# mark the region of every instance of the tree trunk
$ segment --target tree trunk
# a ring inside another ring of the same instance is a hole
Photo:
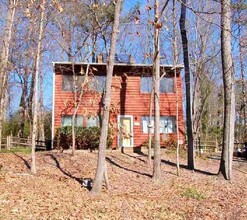
[[[76,115],[75,111],[76,113],[77,103],[77,84],[76,79],[77,79],[74,67],[74,62],[72,65],[73,78],[73,82],[74,96],[74,110],[75,108],[72,118],[72,125],[71,123],[72,131],[72,151],[71,155],[74,156],[75,154],[75,146],[76,148],[75,139],[75,125]]]
[[[179,141],[180,137],[179,134],[179,119],[178,121],[179,113],[179,109],[178,90],[176,65],[178,64],[178,60],[177,43],[177,38],[176,19],[176,14],[175,12],[176,0],[173,0],[172,16],[173,22],[173,37],[172,41],[173,57],[173,62],[175,78],[175,84],[176,102],[176,133],[177,137],[176,156],[176,162],[177,172],[177,176],[180,176],[180,146]]]
[[[26,118],[25,120],[26,108],[26,101],[28,89],[28,79],[29,73],[28,75],[28,70],[26,67],[24,74],[24,76],[22,80],[22,93],[19,106],[19,126],[18,137],[23,138],[24,136],[24,129]]]
[[[153,88],[150,94],[150,103],[149,116],[149,120],[148,124],[149,122],[148,133],[148,162],[149,166],[151,166],[152,158],[152,148],[151,150],[152,144],[152,126],[151,128],[152,120],[153,105],[153,101],[154,91]]]
[[[77,113],[82,101],[82,99],[84,92],[84,88],[85,86],[88,82],[88,75],[89,69],[89,65],[88,63],[87,67],[84,81],[81,86],[81,89],[80,94],[78,100],[74,100],[75,102],[75,106],[72,118],[72,156],[76,155],[75,154],[75,137],[76,139],[75,134],[75,120]]]
[[[157,0],[155,2],[154,8],[155,10],[154,34],[154,74],[153,80],[154,90],[154,108],[155,112],[154,133],[154,160],[153,175],[153,179],[156,183],[161,177],[161,165],[160,144],[160,108],[159,104],[160,92],[160,58],[159,37],[159,27],[158,29],[159,23],[159,1]]]
[[[185,72],[185,76],[186,96],[186,121],[187,131],[188,151],[188,168],[192,170],[194,170],[194,154],[193,137],[192,124],[191,103],[191,94],[190,73],[189,59],[188,50],[188,42],[186,29],[185,25],[186,15],[186,8],[187,0],[182,0],[181,3],[180,27],[183,49],[183,56]]]
[[[232,162],[234,143],[234,133],[235,111],[235,106],[234,83],[234,73],[232,57],[231,38],[231,0],[221,0],[221,48],[222,66],[223,74],[224,96],[224,117],[223,138],[223,142],[221,158],[219,173],[219,175],[223,175],[225,179],[230,180],[232,177]]]
[[[39,132],[38,139],[41,141],[45,141],[45,137],[44,122],[44,74],[41,69],[40,74],[40,90],[39,107],[39,116],[40,114],[38,125],[39,123]],[[40,61],[40,66],[42,66],[42,64]]]
[[[32,138],[32,143],[31,162],[31,172],[34,174],[38,173],[37,172],[36,165],[35,150],[37,134],[38,116],[39,95],[38,93],[39,77],[40,67],[40,63],[42,56],[41,50],[42,48],[42,41],[44,28],[45,10],[45,0],[43,0],[43,1],[41,9],[41,14],[39,30],[38,46],[37,48],[36,67],[34,83],[34,93],[33,112],[33,119]]]
[[[8,3],[8,9],[5,27],[3,39],[2,44],[2,48],[0,56],[0,109],[4,109],[4,99],[6,94],[7,88],[7,84],[8,78],[7,69],[9,57],[10,43],[11,43],[13,24],[14,26],[14,21],[16,6],[18,0],[9,0]],[[0,111],[0,150],[1,148],[2,130],[3,116],[4,118],[3,111]]]
[[[101,131],[99,148],[98,157],[97,170],[91,193],[95,194],[99,194],[101,192],[103,179],[104,175],[106,176],[107,172],[106,171],[106,165],[105,161],[106,155],[106,148],[108,129],[109,113],[110,109],[111,95],[111,88],[113,71],[115,58],[115,54],[117,37],[119,29],[119,24],[120,12],[122,1],[123,0],[117,0],[116,3],[115,8],[114,21],[111,40],[111,43],[109,59],[107,63],[107,68],[106,87],[106,91],[105,96],[103,102],[103,118]],[[107,184],[107,179],[105,176],[105,181]],[[109,189],[109,184],[108,187]]]

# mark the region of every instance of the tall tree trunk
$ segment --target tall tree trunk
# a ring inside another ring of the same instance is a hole
[[[154,89],[154,108],[155,112],[154,133],[154,160],[153,175],[153,179],[154,181],[158,181],[160,179],[161,175],[161,165],[160,144],[160,108],[159,104],[160,92],[160,58],[159,37],[159,0],[155,0],[154,10],[155,10],[154,34],[154,69],[154,75],[153,79]]]
[[[7,84],[8,78],[7,69],[9,57],[10,43],[11,43],[13,24],[14,26],[14,20],[16,8],[16,4],[18,3],[18,0],[9,0],[8,3],[8,9],[5,27],[4,34],[2,42],[2,48],[0,56],[0,109],[4,109],[4,99],[6,94],[7,88]],[[0,150],[1,148],[2,130],[3,116],[4,118],[3,111],[0,111]]]
[[[72,121],[71,125],[72,129],[72,151],[71,155],[74,156],[75,154],[76,143],[74,142],[76,142],[75,137],[75,132],[76,116],[76,109],[78,105],[77,104],[77,77],[75,72],[74,63],[72,65],[73,78],[73,82],[74,96],[74,112],[72,117]]]
[[[190,72],[189,58],[188,51],[188,44],[187,33],[185,24],[186,16],[186,8],[187,0],[182,0],[181,3],[180,27],[183,49],[183,56],[185,71],[185,76],[186,96],[186,122],[187,130],[188,150],[188,168],[192,170],[194,170],[194,154],[193,137],[192,124],[191,103],[191,93]]]
[[[149,119],[148,124],[149,122],[148,129],[148,162],[149,166],[151,166],[152,158],[152,148],[151,150],[152,146],[152,125],[151,127],[152,122],[152,118],[153,114],[152,115],[153,109],[153,101],[154,91],[153,88],[150,94],[150,100],[149,115]]]
[[[235,106],[234,83],[234,73],[232,57],[231,38],[231,0],[221,0],[221,48],[222,66],[223,74],[224,96],[224,117],[223,138],[223,142],[221,158],[220,166],[219,171],[219,175],[223,175],[225,179],[230,180],[232,177],[232,162],[234,143],[234,133],[235,111]]]
[[[28,104],[27,102],[28,107],[27,114],[29,120],[30,132],[30,138],[32,135],[33,119],[33,110],[34,94],[34,87],[35,81],[36,65],[36,59],[34,63],[33,61],[31,73],[31,81],[29,94],[28,99]],[[37,60],[37,57],[36,58]]]
[[[177,176],[181,175],[180,174],[180,147],[179,138],[180,140],[179,131],[179,118],[178,120],[179,114],[179,108],[178,91],[177,72],[177,70],[176,65],[178,64],[178,60],[177,43],[177,32],[176,25],[177,27],[176,20],[176,15],[175,11],[176,5],[176,0],[173,0],[172,16],[173,24],[173,37],[172,41],[173,57],[173,62],[175,78],[175,84],[176,102],[176,131],[177,139],[176,154],[176,158]]]
[[[103,102],[103,118],[101,131],[99,148],[98,157],[97,170],[91,193],[95,194],[99,194],[101,192],[102,186],[103,178],[105,175],[105,181],[107,184],[106,169],[106,164],[105,160],[106,156],[106,148],[108,129],[109,113],[110,109],[111,95],[111,88],[113,71],[115,58],[115,54],[117,37],[119,30],[119,24],[120,12],[122,1],[123,0],[116,0],[114,19],[114,21],[111,40],[110,52],[109,59],[107,63],[107,68],[106,87],[106,91],[105,96]]]
[[[34,93],[33,112],[33,119],[32,138],[32,142],[31,161],[31,172],[35,175],[37,171],[36,167],[35,148],[36,144],[38,119],[38,112],[39,98],[38,89],[39,81],[40,63],[42,56],[41,50],[42,48],[42,43],[44,27],[45,11],[45,0],[43,0],[41,7],[41,14],[39,30],[38,46],[37,48],[36,67],[34,83]]]
[[[42,72],[42,68],[40,68],[40,89],[39,106],[39,123],[38,121],[39,127],[39,132],[38,139],[41,141],[45,141],[45,137],[44,122],[44,73]],[[40,66],[42,66],[42,62],[40,60]]]
[[[24,74],[24,76],[22,80],[22,93],[19,106],[19,127],[18,136],[22,138],[23,136],[24,138],[24,129],[26,118],[25,120],[26,108],[26,101],[28,89],[28,76],[29,76],[28,72],[28,68],[26,68]]]

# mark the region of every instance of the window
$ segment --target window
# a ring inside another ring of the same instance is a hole
[[[174,93],[174,78],[172,77],[163,77],[160,81],[160,93]]]
[[[148,133],[149,118],[148,116],[142,116],[142,132],[144,133]],[[152,117],[151,122],[151,133],[154,133],[154,117]]]
[[[80,88],[80,87],[84,80],[84,76],[80,75],[74,75],[76,76],[70,75],[63,75],[62,80],[62,90],[65,91],[76,91],[74,90],[78,91]],[[75,84],[75,88],[74,85],[74,79],[76,83]]]
[[[173,116],[160,116],[160,133],[175,133],[176,129],[176,124],[175,117]],[[148,133],[149,116],[142,116],[142,132],[144,133]],[[151,132],[154,133],[154,117],[152,117],[151,122],[151,127],[152,125]]]
[[[100,125],[99,121],[99,117],[97,116],[95,117],[87,117],[86,123],[87,127],[95,127],[93,126],[99,127],[99,123]]]
[[[62,90],[65,91],[70,91],[72,92],[76,90],[77,91],[81,88],[81,84],[84,82],[85,76],[79,75],[77,75],[73,77],[73,75],[63,75],[62,82]],[[92,76],[89,83],[89,88],[94,91],[99,92],[103,92],[105,88],[106,76]],[[76,83],[74,85],[74,79]],[[74,87],[75,85],[76,87],[76,88]]]
[[[152,77],[141,77],[141,92],[144,93],[151,93],[152,89]]]
[[[172,77],[163,77],[160,81],[160,93],[174,93],[174,78]],[[152,77],[141,77],[141,92],[144,93],[151,93],[152,89]]]
[[[106,78],[106,76],[93,76],[91,79],[90,85],[90,89],[92,89],[94,91],[99,92],[103,92],[105,88]]]
[[[163,116],[161,117],[160,118],[160,129],[163,131],[160,133],[175,133],[176,129],[176,121],[174,116]]]
[[[62,116],[62,127],[67,126],[72,126],[72,117],[74,116],[69,115],[66,115]],[[76,127],[83,126],[83,116],[76,116],[75,119],[75,125]]]

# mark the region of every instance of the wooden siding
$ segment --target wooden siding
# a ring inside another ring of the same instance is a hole
[[[111,114],[110,118],[111,122],[117,122],[117,115],[132,115],[134,123],[133,127],[134,133],[134,146],[140,146],[148,138],[148,134],[142,134],[142,116],[149,116],[150,94],[148,93],[142,93],[140,89],[141,80],[140,76],[128,76],[127,79],[123,73],[118,72],[113,78],[112,87],[112,97],[111,104],[115,106],[116,114]],[[56,69],[55,75],[54,108],[54,135],[57,129],[57,128],[61,126],[61,115],[73,115],[73,98],[74,96],[72,92],[62,91],[62,74]],[[78,111],[77,115],[98,115],[99,109],[99,104],[101,100],[101,94],[86,94]],[[160,116],[176,116],[176,93],[169,93],[167,94],[160,94]],[[182,83],[180,75],[177,77],[178,85],[179,115],[179,122],[180,140],[184,141],[184,122],[182,104]],[[167,134],[167,137],[176,137],[176,132],[171,134]],[[117,147],[117,138],[113,142],[114,147]]]

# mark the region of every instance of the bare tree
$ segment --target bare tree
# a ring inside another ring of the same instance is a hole
[[[34,93],[33,112],[33,121],[32,136],[32,140],[31,165],[31,172],[34,174],[38,173],[37,172],[36,165],[35,150],[36,142],[38,127],[38,111],[39,99],[38,88],[39,82],[40,64],[42,56],[41,50],[42,48],[42,42],[44,29],[45,11],[45,7],[46,1],[44,0],[40,6],[41,10],[41,15],[40,20],[38,44],[37,50],[36,65],[35,77],[34,82]]]
[[[106,86],[106,90],[103,102],[103,115],[101,131],[99,149],[98,157],[97,170],[91,193],[95,194],[99,194],[100,193],[102,188],[103,178],[105,178],[106,187],[109,188],[109,184],[108,180],[106,162],[105,160],[106,156],[106,148],[108,129],[109,114],[110,110],[111,94],[111,88],[113,71],[115,58],[115,54],[117,37],[119,28],[120,12],[121,8],[122,0],[117,0],[116,3],[115,7],[114,20],[112,33],[110,50],[109,59],[107,63],[107,69]]]
[[[231,39],[231,0],[221,0],[221,48],[222,66],[223,74],[224,96],[224,120],[223,135],[223,139],[221,159],[219,171],[219,175],[223,175],[225,179],[230,180],[232,177],[232,162],[234,143],[234,134],[235,112],[235,105],[234,82],[234,72],[232,56]]]
[[[155,117],[154,126],[154,160],[153,175],[153,179],[154,181],[158,181],[160,179],[161,175],[161,165],[160,144],[160,107],[159,103],[160,95],[160,47],[159,33],[161,25],[159,22],[159,0],[156,0],[154,6],[155,13],[154,28],[154,56],[153,73],[153,77],[154,99],[154,113]]]
[[[194,152],[193,137],[192,124],[191,103],[191,93],[190,72],[189,58],[188,51],[188,43],[186,27],[185,23],[186,19],[186,8],[187,0],[181,0],[181,4],[180,25],[180,29],[182,41],[183,49],[183,56],[185,72],[185,76],[186,96],[186,121],[187,131],[188,151],[188,168],[193,170],[194,168]]]
[[[177,29],[176,16],[175,9],[176,4],[176,0],[173,0],[172,14],[173,26],[173,37],[172,41],[173,59],[174,70],[175,80],[175,84],[176,102],[176,128],[177,138],[176,157],[177,174],[179,177],[180,173],[180,147],[179,138],[180,140],[179,133],[179,123],[178,119],[179,115],[179,110],[178,91],[177,72],[176,64],[177,66],[178,64],[178,59],[177,40]]]
[[[149,114],[149,120],[148,124],[149,122],[148,129],[148,163],[151,167],[152,157],[152,149],[151,151],[152,145],[152,124],[153,102],[154,91],[152,87],[152,90],[150,94],[150,99]]]
[[[8,74],[7,70],[9,58],[9,54],[10,46],[12,35],[12,27],[13,29],[15,15],[16,7],[18,0],[9,0],[8,3],[8,9],[5,27],[2,45],[0,57],[0,109],[4,109],[4,99],[6,94],[7,88]],[[1,148],[2,129],[3,115],[3,111],[0,111],[0,150]]]

